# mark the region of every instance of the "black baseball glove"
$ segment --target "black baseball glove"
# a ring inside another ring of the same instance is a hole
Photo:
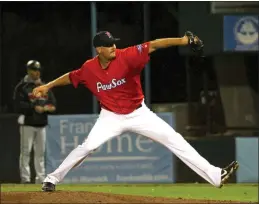
[[[197,54],[203,54],[203,49],[204,45],[202,41],[203,40],[201,40],[191,32],[190,31],[186,31],[185,34],[186,37],[187,35],[188,39],[188,43],[192,51],[196,53]]]

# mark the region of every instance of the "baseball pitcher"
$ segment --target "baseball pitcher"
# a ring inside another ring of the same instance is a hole
[[[20,128],[20,171],[21,183],[31,183],[31,179],[30,168],[29,164],[32,147],[34,147],[34,163],[36,174],[35,183],[42,183],[45,176],[45,154],[45,148],[46,132],[45,128],[48,123],[47,115],[55,111],[56,101],[52,91],[42,97],[36,98],[32,93],[33,89],[38,86],[43,84],[40,77],[41,71],[41,66],[39,62],[34,60],[30,60],[27,64],[27,74],[17,85],[14,92],[14,104],[16,112],[20,114],[18,121]]]
[[[80,69],[69,72],[45,85],[35,88],[33,91],[34,96],[41,97],[46,94],[51,88],[71,84],[76,87],[80,84],[84,84],[97,98],[100,102],[101,110],[99,117],[85,141],[71,152],[67,157],[55,171],[47,175],[42,186],[42,191],[54,191],[56,186],[66,175],[71,169],[79,165],[96,149],[104,143],[113,138],[120,135],[124,132],[131,131],[149,138],[164,145],[194,171],[215,187],[221,187],[238,167],[236,160],[226,167],[222,169],[211,164],[204,158],[178,133],[168,124],[149,109],[145,104],[141,85],[140,76],[141,72],[150,59],[150,54],[160,49],[172,46],[184,46],[189,45],[195,53],[202,53],[203,45],[202,41],[192,33],[188,31],[182,38],[170,38],[158,39],[122,49],[116,49],[116,43],[119,39],[113,37],[111,33],[107,31],[98,32],[93,40],[93,44],[96,49],[97,56],[85,62]]]

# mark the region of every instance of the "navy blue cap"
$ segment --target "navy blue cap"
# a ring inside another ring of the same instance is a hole
[[[98,47],[112,47],[116,42],[120,40],[119,38],[114,38],[110,32],[106,31],[102,31],[98,32],[95,36],[93,40],[93,45],[95,48]]]

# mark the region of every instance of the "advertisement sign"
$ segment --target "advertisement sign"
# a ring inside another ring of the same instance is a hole
[[[224,34],[224,51],[258,51],[258,20],[259,16],[224,16],[224,26],[223,30]]]
[[[173,173],[173,154],[166,148],[160,144],[148,139],[148,138],[129,132],[125,132],[125,133],[105,143],[79,166],[71,170],[61,183],[116,183],[120,182],[125,183],[145,183],[168,182],[172,183],[175,179]],[[59,116],[49,116],[49,123],[50,125],[47,130],[46,157],[46,172],[49,173],[53,172],[61,163],[71,151],[83,142],[91,130],[98,116],[96,115],[61,115]],[[162,113],[157,115],[160,117],[172,126],[174,123],[174,119],[171,113]]]

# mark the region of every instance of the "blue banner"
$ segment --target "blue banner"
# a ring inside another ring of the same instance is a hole
[[[111,140],[104,144],[88,158],[85,161],[82,165],[70,171],[65,178],[62,183],[139,183],[174,182],[175,178],[173,172],[173,154],[166,148],[160,144],[148,139],[148,138],[129,132],[125,132],[124,134]],[[46,172],[49,173],[53,172],[73,149],[83,142],[91,130],[98,116],[96,115],[63,115],[59,116],[49,116],[49,121],[50,125],[47,129],[46,154]],[[157,115],[172,126],[175,122],[172,113],[161,113]]]
[[[258,21],[259,16],[224,16],[224,51],[258,51],[258,24],[259,26]]]

